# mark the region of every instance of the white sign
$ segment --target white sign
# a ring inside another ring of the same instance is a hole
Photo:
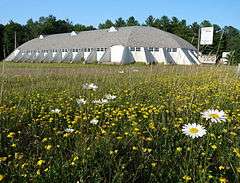
[[[212,27],[203,27],[205,28],[201,28],[201,39],[200,44],[203,45],[212,45],[213,43],[213,34],[214,28]]]

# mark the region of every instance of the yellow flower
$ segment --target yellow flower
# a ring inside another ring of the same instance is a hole
[[[42,142],[46,142],[48,139],[46,137],[42,139]]]
[[[223,166],[219,166],[219,170],[222,170],[226,168]]]
[[[7,157],[0,157],[0,162],[3,162],[7,160]]]
[[[46,162],[43,160],[39,160],[37,163],[38,166],[40,166],[44,163]]]
[[[46,145],[45,148],[46,150],[50,150],[52,147],[52,145]]]
[[[0,181],[2,181],[5,177],[5,176],[0,174]]]
[[[181,147],[177,147],[176,150],[177,152],[181,152],[182,150],[182,148]]]
[[[219,178],[220,183],[227,183],[228,182],[226,178],[222,177]]]
[[[152,167],[156,167],[157,163],[154,162],[152,163],[151,164]]]
[[[14,143],[10,146],[15,148],[16,146],[16,144]]]
[[[15,134],[14,132],[10,132],[7,136],[7,138],[13,138]]]
[[[215,150],[216,148],[217,150],[217,146],[215,145],[211,145],[211,148]]]
[[[137,150],[138,148],[134,146],[132,148],[133,150]]]
[[[39,174],[40,176],[41,172],[38,168],[37,173],[38,176]]]
[[[190,181],[192,178],[190,176],[186,175],[182,177],[186,182]]]
[[[117,140],[120,140],[124,137],[119,136],[115,138],[117,138]]]

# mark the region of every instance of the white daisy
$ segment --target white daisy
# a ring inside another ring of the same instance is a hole
[[[108,95],[105,95],[105,98],[109,100],[113,100],[117,98],[118,97],[110,94],[106,94]]]
[[[138,69],[134,69],[131,71],[135,72],[139,72],[139,70]]]
[[[227,118],[226,119],[226,115],[223,110],[219,111],[219,110],[218,110],[211,109],[207,110],[201,113],[203,118],[208,119],[206,120],[210,119],[212,121],[210,122],[217,123],[223,121],[225,122]]]
[[[198,125],[195,123],[192,124],[188,123],[190,124],[185,124],[182,129],[182,131],[185,135],[189,136],[194,139],[195,138],[201,137],[206,134],[206,130],[203,126],[199,125]]]
[[[88,84],[90,83],[85,83],[84,85],[83,83],[83,88],[86,89],[96,91],[96,90],[98,87],[96,84],[92,83]]]
[[[118,71],[118,73],[123,74],[125,72],[122,70],[120,71]]]
[[[56,109],[50,111],[53,113],[60,113],[61,110],[56,108]]]
[[[64,131],[68,133],[71,133],[75,131],[74,129],[70,128],[66,128]]]
[[[80,106],[84,104],[86,104],[86,100],[82,98],[78,99],[76,99],[77,104]]]
[[[95,118],[91,120],[90,123],[94,125],[97,125],[99,121]]]
[[[98,104],[104,104],[108,103],[108,100],[106,99],[101,99],[97,100],[93,100],[93,103]]]

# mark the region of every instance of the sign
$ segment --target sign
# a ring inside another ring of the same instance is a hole
[[[213,43],[213,37],[214,27],[203,27],[205,28],[201,28],[201,39],[200,44],[203,45],[212,45]]]

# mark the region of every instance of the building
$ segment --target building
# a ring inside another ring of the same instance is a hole
[[[20,46],[4,60],[6,61],[25,62],[68,62],[72,63],[74,62],[95,63],[93,62],[102,63],[112,63],[125,64],[137,62],[140,62],[148,64],[154,63],[173,64],[180,64],[184,65],[201,64],[197,58],[197,49],[192,44],[173,34],[162,31],[153,27],[141,26],[132,26],[130,27],[126,27],[118,28],[112,27],[109,29],[67,33],[50,35],[40,35],[39,37],[29,41]]]

